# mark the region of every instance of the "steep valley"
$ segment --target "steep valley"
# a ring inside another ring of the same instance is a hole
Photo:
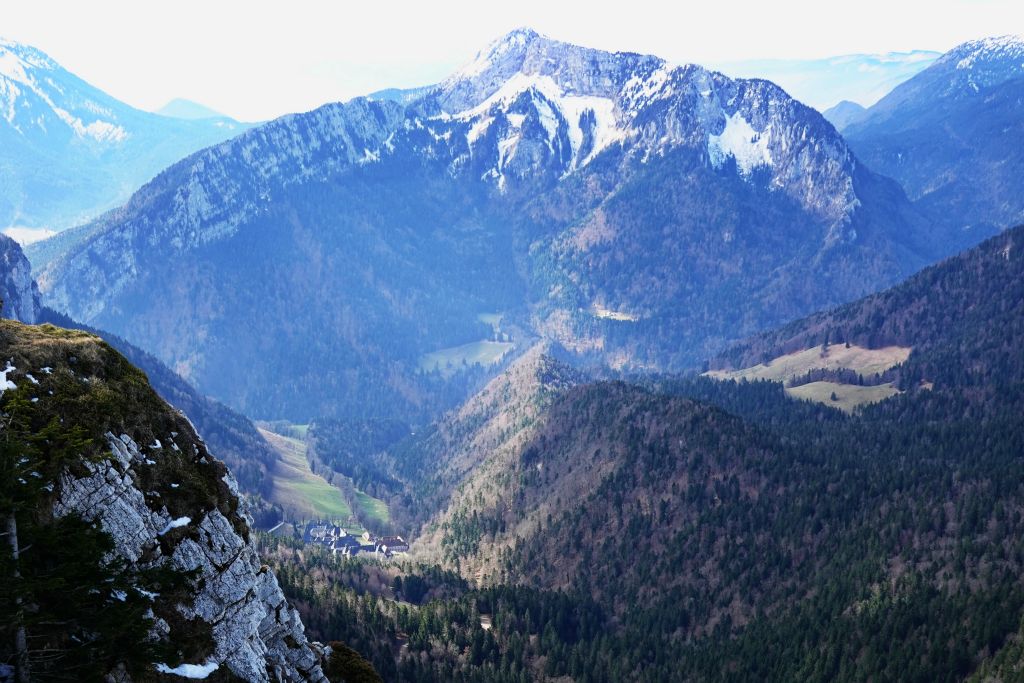
[[[1024,40],[1015,36],[968,41],[933,60],[871,107],[843,103],[821,115],[767,80],[739,78],[650,55],[580,47],[522,28],[503,35],[435,85],[378,92],[249,126],[215,118],[189,101],[171,107],[199,117],[168,120],[124,107],[36,51],[0,40],[0,100],[20,103],[0,120],[0,141],[56,145],[64,134],[96,139],[71,153],[155,164],[185,130],[193,145],[111,212],[105,165],[75,192],[45,208],[56,216],[80,205],[88,221],[29,250],[0,237],[0,683],[59,680],[463,683],[719,681],[1015,681],[1024,669],[1024,229],[1018,199]],[[17,208],[26,185],[0,187],[0,216]],[[140,157],[150,123],[165,137]]]

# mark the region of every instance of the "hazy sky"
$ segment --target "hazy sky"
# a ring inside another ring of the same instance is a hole
[[[969,38],[1024,32],[1024,0],[866,0],[850,1],[802,0],[706,2],[624,0],[608,3],[557,0],[373,2],[186,0],[0,1],[0,36],[38,46],[73,72],[116,97],[144,109],[155,109],[174,97],[191,98],[244,121],[263,119],[392,86],[406,87],[438,81],[498,35],[518,26],[530,26],[554,38],[605,49],[653,53],[673,61],[710,64],[758,58],[819,57],[848,53],[947,49]]]

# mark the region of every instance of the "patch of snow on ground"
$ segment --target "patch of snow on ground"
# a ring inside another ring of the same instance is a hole
[[[498,143],[498,151],[499,155],[498,166],[499,170],[504,168],[507,163],[515,154],[515,150],[518,145],[520,138],[520,134],[514,134],[502,139]]]
[[[24,63],[17,56],[10,52],[4,51],[0,53],[0,75],[17,82],[25,83],[29,82]]]
[[[121,142],[127,139],[128,135],[127,131],[120,126],[100,120],[87,124],[67,111],[48,102],[57,116],[65,123],[74,130],[78,137],[90,137],[99,142]]]
[[[623,87],[623,93],[630,97],[634,106],[643,103],[648,103],[657,95],[661,94],[668,80],[673,67],[666,63],[657,69],[646,78],[636,75],[632,76]]]
[[[12,381],[8,379],[8,374],[17,369],[8,361],[5,369],[0,372],[0,396],[2,396],[3,392],[9,389],[17,389],[17,385]]]
[[[601,151],[608,146],[624,137],[624,132],[618,128],[614,112],[615,104],[611,99],[592,96],[565,96],[561,102],[561,109],[569,125],[569,134],[573,152],[575,166],[584,166]],[[588,156],[584,159],[578,159],[578,153],[583,140],[583,133],[580,123],[581,116],[588,110],[593,111],[596,122],[593,138],[593,146]]]
[[[158,672],[166,674],[171,674],[190,679],[206,679],[208,676],[219,668],[219,664],[211,661],[200,665],[192,664],[182,664],[173,668],[163,663],[157,663],[156,668]]]
[[[743,116],[739,112],[727,117],[724,129],[719,135],[710,135],[708,141],[708,153],[713,166],[720,167],[729,156],[733,157],[742,175],[748,176],[754,168],[761,166],[769,166],[773,163],[769,148],[771,133],[770,126],[760,133],[753,129]]]
[[[191,522],[191,518],[187,516],[171,520],[158,534],[160,536],[164,535],[173,529],[187,525]]]
[[[967,42],[958,50],[954,51],[966,55],[957,62],[956,69],[960,70],[972,68],[976,62],[980,60],[1004,58],[1011,58],[1024,56],[1024,40],[1021,36],[1011,35],[997,36]]]
[[[467,135],[467,140],[470,145],[473,145],[487,130],[494,119],[491,117],[485,117],[475,122],[471,127]]]

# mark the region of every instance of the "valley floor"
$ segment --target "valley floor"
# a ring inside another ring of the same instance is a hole
[[[353,517],[352,510],[339,490],[311,471],[306,455],[306,444],[300,439],[282,435],[260,428],[260,432],[279,454],[280,458],[271,474],[273,486],[269,501],[280,506],[287,515],[295,519],[324,518],[347,520]]]

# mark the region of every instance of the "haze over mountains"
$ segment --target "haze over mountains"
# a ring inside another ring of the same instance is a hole
[[[125,201],[134,191],[163,168],[191,152],[231,137],[248,126],[225,118],[196,121],[177,120],[137,110],[87,84],[35,48],[0,39],[0,206],[0,229],[19,228],[15,235],[26,242],[45,235],[79,224]]]
[[[936,232],[914,212],[898,185],[867,170],[823,117],[765,81],[735,81],[697,66],[671,67],[655,56],[604,53],[559,42],[524,29],[500,38],[442,84],[404,106],[392,100],[357,100],[279,119],[174,165],[142,189],[122,208],[88,227],[94,234],[40,274],[41,287],[51,305],[150,350],[205,390],[249,414],[305,418],[348,411],[356,400],[365,409],[417,414],[433,394],[414,370],[422,354],[488,337],[477,316],[500,311],[524,333],[554,339],[581,356],[617,367],[684,368],[733,339],[891,283],[955,248],[948,235]],[[317,354],[296,353],[294,339],[316,340]]]
[[[758,59],[739,62],[714,63],[713,67],[733,77],[750,78],[762,78],[776,83],[797,99],[823,111],[845,100],[865,106],[872,105],[901,83],[920,72],[940,57],[942,53],[926,50],[915,50],[908,52],[890,52],[882,54],[852,54],[816,59]]]
[[[902,84],[843,130],[854,151],[872,168],[899,181],[917,206],[932,220],[955,225],[978,234],[975,239],[1024,220],[1024,201],[1021,197],[1019,180],[1024,163],[1021,153],[1024,131],[1020,111],[1024,89],[1024,39],[1016,35],[970,41],[947,53],[926,70]]]
[[[192,120],[210,119],[213,118],[224,120],[230,118],[200,103],[182,98],[175,98],[160,108],[155,111],[155,113],[173,118]]]

